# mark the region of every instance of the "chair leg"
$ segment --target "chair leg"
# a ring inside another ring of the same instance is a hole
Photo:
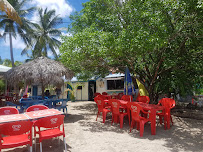
[[[173,124],[172,115],[171,117],[170,115],[170,118],[173,126]]]
[[[64,136],[64,142],[65,152],[67,152],[66,141]]]
[[[163,120],[162,116],[159,116],[159,121],[162,126],[162,118]]]
[[[40,152],[42,152],[42,142],[40,142]]]
[[[30,146],[30,152],[32,152],[32,146]]]
[[[35,136],[35,152],[36,152],[36,134]]]
[[[97,119],[100,114],[99,110],[97,114],[96,120],[97,122]]]
[[[131,122],[130,129],[130,133],[132,128],[133,129],[134,120],[132,120]]]
[[[142,120],[140,123],[140,137],[143,137],[144,127],[144,122]]]
[[[123,128],[123,121],[124,115],[120,115],[120,128]]]

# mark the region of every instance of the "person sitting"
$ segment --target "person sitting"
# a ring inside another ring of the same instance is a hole
[[[46,97],[49,97],[50,95],[50,94],[49,90],[46,90],[44,94],[45,94]]]

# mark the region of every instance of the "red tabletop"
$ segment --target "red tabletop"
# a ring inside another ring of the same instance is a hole
[[[13,114],[9,115],[1,115],[0,118],[0,123],[4,123],[16,121],[26,120],[30,120],[29,119],[25,114]]]
[[[56,109],[46,109],[44,110],[35,111],[27,112],[24,114],[26,115],[31,119],[36,119],[49,116],[58,115],[65,114],[63,112],[59,111]]]

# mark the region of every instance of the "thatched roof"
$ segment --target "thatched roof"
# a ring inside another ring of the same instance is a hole
[[[64,81],[63,80],[61,77],[65,75],[66,79],[71,79],[73,76],[73,72],[68,69],[65,67],[59,62],[49,59],[45,57],[38,57],[38,58],[14,68],[10,70],[6,73],[6,78],[9,84],[15,84],[21,81],[26,81],[26,83],[31,84],[36,83],[34,84],[39,84],[43,83],[43,85],[50,84],[60,84]]]

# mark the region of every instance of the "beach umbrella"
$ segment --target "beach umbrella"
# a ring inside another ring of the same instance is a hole
[[[135,90],[134,84],[133,84],[129,69],[128,68],[127,66],[125,72],[124,87],[124,94],[127,95],[131,95],[135,94],[136,91]]]
[[[63,83],[63,79],[60,77],[65,76],[67,80],[68,79],[71,79],[73,76],[73,72],[61,64],[61,63],[51,59],[49,59],[46,57],[39,57],[29,62],[23,64],[10,70],[6,73],[6,77],[10,85],[12,84],[14,85],[19,82],[21,81],[25,81],[28,84],[37,84],[42,86],[42,96],[44,96],[44,89],[45,85],[51,84],[55,84],[58,85]]]

